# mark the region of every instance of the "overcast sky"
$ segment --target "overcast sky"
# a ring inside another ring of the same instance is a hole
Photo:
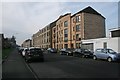
[[[25,40],[29,38],[40,29],[41,29],[58,18],[59,16],[69,12],[73,14],[89,6],[90,6],[100,13],[101,14],[106,18],[106,30],[108,34],[108,29],[113,28],[117,28],[118,26],[118,2],[114,2],[110,1],[112,2],[2,2],[2,25],[1,24],[2,28],[2,31],[0,32],[5,34],[5,37],[11,37],[13,35],[15,36],[18,44],[20,44]]]

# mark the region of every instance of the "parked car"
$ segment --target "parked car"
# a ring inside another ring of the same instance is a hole
[[[108,61],[109,62],[116,61],[120,61],[120,54],[116,52],[111,49],[108,49],[100,48],[95,50],[93,59],[95,60],[98,59],[104,59]]]
[[[49,53],[57,53],[57,49],[53,48],[48,48],[47,51]]]
[[[31,47],[33,48],[29,48],[25,54],[25,60],[28,62],[30,62],[34,60],[40,61],[44,61],[44,57],[43,52],[40,48]]]
[[[74,49],[72,48],[64,48],[62,49],[58,52],[62,55],[65,55],[72,56],[73,54]]]
[[[19,54],[21,54],[21,56],[24,49],[23,47],[19,47],[18,50]]]
[[[77,50],[76,48],[73,54],[73,56],[84,57],[93,57],[93,53],[89,50],[88,49],[84,49],[78,48]]]
[[[25,53],[27,52],[28,48],[24,48],[22,51],[22,57],[25,57]]]
[[[46,48],[41,48],[41,49],[43,52],[46,51]]]

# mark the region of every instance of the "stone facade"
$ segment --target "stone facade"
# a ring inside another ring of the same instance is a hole
[[[51,40],[50,35],[50,25],[47,25],[47,26],[40,30],[35,34],[33,34],[32,39],[32,45],[35,47],[45,48],[49,48],[50,46],[50,38]]]
[[[30,39],[28,39],[24,41],[22,45],[22,47],[26,48],[31,47],[32,47],[32,40]]]
[[[81,40],[90,39],[98,38],[102,38],[106,36],[105,31],[105,19],[102,15],[98,13],[93,9],[90,7],[88,7],[83,10],[73,15],[71,19],[71,39],[72,43],[71,44],[71,48],[77,48],[81,47],[80,44],[81,44]]]
[[[68,14],[63,15],[59,17],[59,18],[56,22],[56,26],[52,28],[52,33],[53,31],[52,38],[53,48],[57,48],[60,49],[58,48],[70,47],[69,43],[70,45],[70,26],[71,28],[70,22],[71,14],[68,13]]]
[[[49,25],[51,27],[48,29],[46,29],[46,27],[42,29],[32,36],[33,45],[39,47],[44,48],[48,48],[48,47],[60,49],[63,48],[78,48],[82,46],[80,46],[81,44],[81,40],[89,39],[100,38],[104,38],[106,36],[105,31],[105,18],[99,13],[92,8],[90,7],[88,7],[72,15],[70,14],[72,13],[68,13],[64,15],[62,15],[55,21]],[[49,33],[48,35],[46,34]],[[54,22],[54,26],[53,24]]]

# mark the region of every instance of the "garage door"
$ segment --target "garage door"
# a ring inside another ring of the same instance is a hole
[[[93,43],[88,43],[86,44],[82,44],[82,48],[89,49],[93,51],[93,46],[94,48]]]

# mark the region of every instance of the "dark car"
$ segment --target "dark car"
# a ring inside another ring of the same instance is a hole
[[[22,55],[22,53],[24,49],[25,48],[22,48],[18,50],[20,52],[18,53]]]
[[[57,53],[57,49],[53,48],[49,48],[47,49],[48,53]]]
[[[25,49],[22,47],[18,47],[17,49],[20,55],[21,54],[22,56],[22,51]]]
[[[44,53],[47,49],[45,48],[41,48],[41,49]]]
[[[86,57],[93,57],[93,53],[89,50],[88,49],[84,49],[78,48],[80,49],[75,49],[74,54],[73,52],[73,56]]]
[[[74,49],[72,48],[64,48],[62,49],[58,52],[62,55],[65,55],[72,56],[73,54]]]
[[[29,48],[25,54],[25,60],[28,62],[34,61],[35,60],[40,61],[44,61],[44,57],[43,52],[40,48],[36,48],[32,47],[34,48]]]

